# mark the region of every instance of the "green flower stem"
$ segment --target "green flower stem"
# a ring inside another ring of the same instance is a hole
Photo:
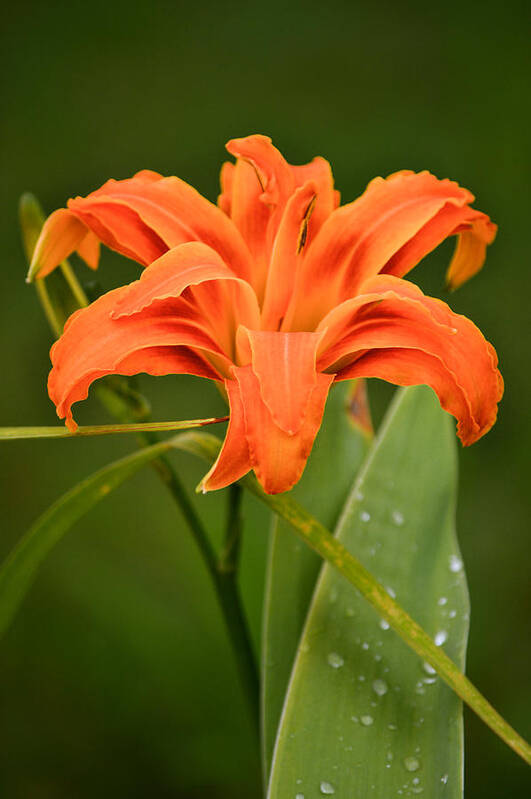
[[[69,262],[65,260],[60,264],[60,268],[80,308],[85,307],[89,305],[89,301]]]
[[[288,495],[267,495],[252,475],[248,475],[239,482],[292,526],[302,540],[342,574],[363,596],[417,654],[430,664],[459,697],[510,747],[527,763],[531,765],[531,747],[501,716],[441,649],[435,645],[430,636],[389,595],[386,590],[344,546],[322,525]],[[211,461],[215,459],[221,443],[213,436],[206,433],[191,432],[178,435],[172,440],[172,445]]]
[[[259,708],[259,687],[257,671],[247,626],[236,583],[241,524],[240,517],[240,496],[241,490],[239,486],[229,495],[230,501],[224,549],[218,559],[202,523],[192,504],[184,487],[167,458],[161,455],[152,464],[177,503],[199,549],[215,590],[234,653],[239,674],[255,729],[258,730]]]
[[[228,490],[228,502],[227,519],[223,547],[217,563],[217,580],[219,587],[220,601],[224,601],[224,612],[231,620],[229,632],[236,657],[241,680],[255,724],[255,728],[258,733],[260,712],[259,703],[259,677],[257,665],[238,589],[237,580],[242,531],[243,527],[241,514],[242,490],[240,484],[232,484]]]
[[[47,320],[56,338],[60,336],[62,332],[63,326],[57,315],[50,298],[46,285],[43,281],[39,281],[35,284],[38,297]]]

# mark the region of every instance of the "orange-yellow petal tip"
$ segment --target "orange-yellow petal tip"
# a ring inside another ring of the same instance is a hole
[[[470,223],[469,228],[457,234],[457,241],[453,256],[446,275],[446,283],[448,288],[453,291],[461,286],[481,270],[486,258],[486,249],[495,239],[497,232],[497,226],[486,215],[482,215]]]
[[[35,246],[30,266],[26,280],[30,282],[37,278],[43,278],[51,272],[78,247],[86,236],[88,231],[86,226],[70,210],[62,208],[56,211],[50,215],[44,224]]]

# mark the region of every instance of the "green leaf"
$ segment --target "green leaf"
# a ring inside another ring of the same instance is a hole
[[[17,545],[0,568],[0,637],[4,634],[35,578],[38,569],[48,553],[77,520],[87,513],[90,509],[143,466],[168,450],[172,444],[170,440],[144,449],[113,463],[90,476],[70,490],[52,505],[33,525]]]
[[[284,699],[296,651],[322,559],[292,535],[288,524],[275,515],[273,519],[267,569],[262,640],[262,750],[264,774],[268,775]],[[354,425],[349,412],[349,403],[353,388],[347,384],[338,384],[330,394],[323,423],[302,479],[291,493],[328,528],[333,529],[370,442],[370,436]]]
[[[531,766],[531,747],[486,699],[445,652],[442,646],[437,646],[430,635],[391,596],[386,589],[341,542],[289,495],[269,495],[265,493],[254,476],[249,473],[239,481],[242,485],[289,524],[297,535],[354,586],[366,600],[416,654],[432,666],[452,690],[516,753]],[[216,437],[204,432],[192,431],[176,435],[171,442],[172,446],[200,457],[212,464],[219,452],[221,443]],[[405,448],[410,445],[406,434]]]
[[[354,795],[380,797],[421,794],[452,799],[462,796],[462,704],[456,695],[397,637],[351,585],[327,564],[322,570],[293,671],[274,756],[269,798],[280,799],[300,793],[309,799],[333,790],[338,797]],[[335,536],[362,561],[397,600],[445,649],[455,663],[464,668],[469,612],[467,589],[454,527],[456,486],[456,459],[454,426],[427,388],[399,391],[348,502]]]

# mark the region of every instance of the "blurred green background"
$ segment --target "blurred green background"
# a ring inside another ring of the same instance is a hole
[[[253,132],[269,133],[291,162],[303,162],[320,153],[331,161],[344,200],[354,199],[371,177],[406,167],[456,179],[477,194],[477,205],[501,226],[484,271],[450,299],[453,309],[471,316],[497,348],[507,388],[496,428],[473,448],[459,452],[461,473],[458,526],[473,601],[468,673],[518,730],[529,733],[529,586],[527,556],[530,433],[529,304],[530,161],[529,154],[530,6],[527,2],[422,4],[339,2],[151,2],[38,3],[27,0],[4,8],[0,48],[2,83],[1,335],[3,359],[0,425],[53,424],[56,418],[45,391],[50,336],[32,288],[24,284],[25,265],[17,227],[17,202],[22,191],[33,190],[49,211],[113,178],[147,167],[184,178],[214,200],[225,140]],[[0,649],[0,796],[10,799],[188,797],[241,799],[258,796],[258,762],[250,726],[217,607],[194,546],[157,478],[146,469],[89,515],[54,551]],[[2,444],[0,555],[4,556],[38,514],[77,480],[134,447],[131,438]],[[471,715],[467,715],[467,799],[528,796],[526,767]],[[159,420],[211,415],[223,407],[213,387],[193,378],[141,378]],[[250,503],[243,562],[242,586],[254,635],[258,641],[267,519]],[[413,275],[425,290],[443,297],[443,273],[451,248],[446,244]],[[137,266],[106,252],[96,280],[106,289],[134,278]],[[211,495],[196,502],[216,537],[219,533],[224,498]],[[201,466],[185,457],[176,460],[191,488],[201,476]],[[370,385],[377,419],[389,397],[388,387]],[[79,412],[82,422],[107,421],[94,401]]]

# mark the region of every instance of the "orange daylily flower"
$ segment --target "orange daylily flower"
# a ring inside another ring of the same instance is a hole
[[[237,160],[223,165],[218,206],[213,205],[180,179],[144,171],[127,180],[110,181],[85,198],[77,197],[48,218],[36,247],[31,272],[42,278],[75,249],[92,267],[97,267],[99,241],[147,267],[138,281],[103,295],[90,306],[73,314],[52,350],[49,392],[59,415],[73,429],[72,404],[86,398],[92,381],[106,375],[187,373],[211,379],[224,386],[230,406],[230,422],[219,457],[202,482],[205,491],[225,487],[252,469],[265,490],[272,494],[290,489],[299,480],[318,431],[331,383],[358,377],[377,377],[399,385],[428,384],[437,393],[442,407],[456,417],[462,444],[472,444],[493,426],[503,386],[495,351],[472,322],[402,278],[448,235],[458,235],[458,244],[447,276],[452,287],[461,284],[480,269],[497,228],[486,215],[470,207],[474,196],[454,182],[436,179],[431,173],[403,171],[372,181],[359,199],[340,208],[329,164],[320,157],[303,166],[290,166],[266,136],[254,135],[228,142],[227,149]]]

